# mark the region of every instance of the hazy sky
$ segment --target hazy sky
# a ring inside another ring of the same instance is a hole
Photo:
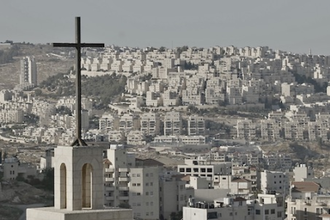
[[[278,49],[301,53],[308,53],[311,48],[313,54],[319,54],[330,55],[330,15],[329,11],[330,5],[330,0],[235,0],[165,0],[161,1],[153,0],[119,0],[115,1],[105,0],[2,0],[0,6],[0,41],[11,40],[15,42],[49,43],[54,42],[74,42],[74,17],[80,16],[82,25],[82,42],[98,42],[123,46],[135,46],[139,47],[152,46],[157,47],[161,46],[172,47],[185,45],[202,47],[234,45],[238,47],[249,46],[269,46],[274,49]]]

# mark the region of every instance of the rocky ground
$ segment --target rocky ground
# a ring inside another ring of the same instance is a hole
[[[36,188],[24,182],[15,181],[9,182],[3,181],[0,186],[0,220],[18,220],[23,215],[26,208],[32,204],[43,204],[42,206],[53,205],[53,197],[52,193]]]

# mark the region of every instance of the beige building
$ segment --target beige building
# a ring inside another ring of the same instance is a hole
[[[188,134],[189,136],[194,135],[204,135],[205,131],[205,122],[204,117],[203,117],[196,115],[190,115],[188,119]]]
[[[283,197],[276,195],[258,194],[258,198],[254,200],[247,200],[241,197],[228,197],[220,198],[216,200],[212,203],[204,202],[193,202],[189,199],[188,206],[183,208],[183,220],[207,220],[211,219],[220,220],[224,219],[239,220],[263,220],[267,219],[282,220],[285,218],[284,213]]]
[[[292,182],[290,196],[286,199],[287,205],[287,218],[291,220],[292,219],[296,220],[315,219],[321,219],[322,214],[329,214],[330,206],[329,199],[330,201],[330,196],[325,194],[320,194],[321,186],[314,182],[309,182]]]
[[[237,138],[247,140],[252,140],[255,138],[256,134],[256,127],[255,123],[252,122],[252,120],[246,119],[242,120],[237,120]]]
[[[166,112],[164,119],[164,135],[166,136],[177,135],[181,135],[182,129],[182,120],[180,112],[170,111],[172,112]]]
[[[160,131],[160,118],[158,114],[156,113],[145,113],[141,115],[140,120],[140,124],[141,130],[145,135],[149,135],[154,136],[158,135]]]

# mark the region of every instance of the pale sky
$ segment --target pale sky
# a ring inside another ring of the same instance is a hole
[[[80,15],[82,26],[82,42],[113,44],[121,46],[132,46],[137,47],[156,46],[175,47],[184,45],[201,47],[222,46],[234,45],[238,47],[251,46],[268,46],[273,49],[277,49],[300,53],[309,53],[310,48],[313,54],[319,54],[330,55],[330,11],[330,0],[200,0],[165,0],[161,1],[153,0],[56,0],[2,0],[0,6],[0,41],[11,40],[15,42],[47,43],[58,42],[74,42],[74,18]]]

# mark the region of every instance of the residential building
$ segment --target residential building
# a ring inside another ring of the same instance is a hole
[[[37,86],[37,68],[35,58],[32,56],[27,56],[23,58],[22,58],[21,62],[20,79],[20,84],[23,85],[33,86]]]
[[[182,120],[180,112],[170,111],[171,112],[166,112],[164,119],[164,135],[166,136],[177,135],[181,135],[182,129]]]

